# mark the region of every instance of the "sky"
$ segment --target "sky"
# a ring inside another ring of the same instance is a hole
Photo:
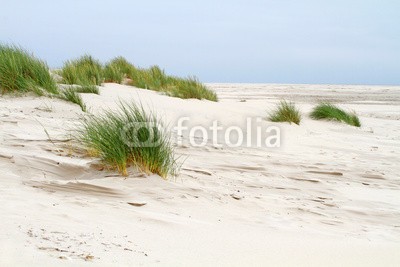
[[[4,44],[18,44],[44,60],[53,68],[61,67],[66,60],[75,58],[88,53],[105,63],[116,56],[123,56],[136,65],[142,67],[158,65],[171,75],[184,76],[196,76],[203,82],[348,84],[367,84],[400,85],[400,0],[394,0],[203,0],[149,0],[145,1],[125,0],[36,0],[0,0],[0,42]]]

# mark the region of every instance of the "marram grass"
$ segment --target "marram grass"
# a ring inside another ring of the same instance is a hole
[[[98,87],[95,85],[85,85],[81,86],[75,87],[74,88],[77,93],[90,93],[99,95],[100,94],[99,91]]]
[[[116,57],[110,61],[105,65],[104,72],[104,76],[105,82],[123,83],[125,78],[127,77],[131,77],[132,73],[135,69],[135,67],[124,58],[122,57]]]
[[[145,111],[143,107],[133,103],[120,103],[118,112],[107,111],[102,115],[90,118],[84,121],[82,130],[79,131],[78,138],[92,154],[99,155],[105,164],[116,170],[123,175],[127,177],[129,166],[134,166],[147,174],[154,173],[166,178],[170,175],[175,175],[177,168],[176,162],[174,156],[174,151],[168,135],[155,126],[161,125],[159,119],[152,113]]]
[[[25,50],[17,46],[0,44],[0,93],[19,92],[23,93],[31,91],[39,95],[50,94],[58,94],[58,89],[56,83],[50,74],[47,64],[34,56]]]
[[[346,123],[353,126],[360,127],[361,125],[360,121],[358,117],[355,113],[351,113],[347,112],[340,108],[330,103],[321,103],[314,108],[310,115],[311,118],[318,120],[324,119],[327,120],[332,120]]]
[[[112,64],[107,64],[104,69],[103,74],[104,72],[104,82],[107,83],[117,83],[121,84],[122,83],[124,78],[124,74],[121,69],[117,66]]]
[[[36,58],[28,52],[19,47],[15,46],[0,45],[0,93],[17,92],[25,93],[28,92],[33,92],[39,95],[47,95],[51,97],[55,96],[70,102],[78,104],[84,112],[86,111],[86,107],[76,89],[70,88],[60,91],[55,80],[52,77],[46,63]],[[80,88],[81,91],[89,91],[94,92],[98,89],[94,85]]]
[[[268,117],[270,121],[277,122],[285,122],[294,123],[298,125],[300,124],[301,119],[301,115],[300,111],[296,108],[294,103],[283,100],[277,105],[276,109],[271,112]]]
[[[209,89],[196,78],[195,77],[181,78],[167,75],[163,69],[156,65],[149,68],[137,68],[122,57],[117,57],[106,64],[104,71],[105,81],[110,82],[122,83],[125,78],[129,80],[129,84],[136,87],[146,89],[163,92],[168,95],[185,99],[191,98],[200,99],[206,99],[212,101],[218,101],[216,93]]]
[[[81,97],[78,93],[76,89],[71,87],[63,90],[60,95],[60,98],[69,102],[75,103],[81,107],[82,111],[86,112],[86,106],[83,101]]]
[[[79,58],[65,62],[64,67],[55,73],[60,76],[60,83],[64,83],[72,85],[79,85],[81,89],[76,89],[75,93],[70,90],[66,92],[61,92],[61,96],[56,82],[51,75],[46,63],[36,58],[28,52],[23,49],[16,46],[0,45],[0,93],[15,92],[33,92],[39,95],[51,95],[61,97],[67,100],[79,101],[78,93],[94,93],[98,94],[98,89],[96,86],[104,82],[109,82],[124,83],[141,88],[158,91],[171,96],[186,99],[191,98],[218,101],[217,94],[202,84],[196,77],[183,78],[167,75],[164,70],[157,66],[153,66],[149,68],[139,68],[128,62],[125,58],[121,57],[114,58],[104,66],[96,59],[89,55],[85,55]]]
[[[208,88],[197,80],[198,79],[194,77],[190,77],[186,79],[174,78],[170,78],[171,82],[167,85],[169,90],[166,90],[166,93],[171,96],[186,99],[190,98],[199,99],[206,99],[212,101],[218,101],[216,93]]]
[[[60,72],[64,82],[67,84],[75,84],[84,86],[87,85],[100,85],[103,81],[103,68],[100,62],[89,55],[85,55],[77,59],[66,62]]]

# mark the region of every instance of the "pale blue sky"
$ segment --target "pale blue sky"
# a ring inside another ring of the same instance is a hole
[[[0,42],[19,44],[48,62],[51,67],[60,67],[65,60],[89,53],[104,62],[115,56],[122,55],[138,66],[160,65],[167,73],[182,76],[195,75],[205,82],[254,82],[277,83],[399,84],[400,80],[400,0],[394,0],[229,0],[210,0],[192,1],[186,0],[142,1],[116,0],[112,1],[92,0],[40,0],[34,1],[0,0]]]

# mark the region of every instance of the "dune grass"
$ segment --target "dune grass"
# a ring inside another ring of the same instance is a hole
[[[313,110],[310,115],[311,118],[318,120],[324,119],[327,120],[332,120],[346,123],[353,126],[360,127],[361,125],[360,121],[358,117],[354,112],[352,113],[347,112],[340,108],[330,103],[320,103],[320,104],[316,106]]]
[[[128,84],[136,87],[158,91],[171,96],[185,99],[189,98],[204,99],[214,101],[218,101],[216,93],[209,89],[197,79],[195,77],[181,78],[168,75],[158,66],[152,66],[149,68],[139,68],[128,62],[125,58],[121,57],[114,58],[104,66],[96,59],[89,55],[85,55],[79,58],[65,62],[62,69],[55,71],[54,76],[60,75],[61,79],[60,83],[64,83],[72,85],[79,85],[81,89],[76,89],[74,94],[71,89],[65,92],[61,92],[61,97],[67,100],[78,100],[76,93],[81,92],[98,94],[98,89],[96,86],[104,82],[128,83]],[[23,49],[16,46],[0,45],[0,93],[13,92],[33,92],[39,95],[52,94],[60,97],[60,93],[56,82],[51,75],[46,63],[38,59]]]
[[[104,70],[105,82],[111,82],[122,83],[125,78],[129,80],[129,84],[136,87],[146,89],[162,92],[170,96],[186,99],[191,98],[200,99],[206,99],[212,101],[218,101],[216,93],[209,89],[196,78],[195,77],[181,78],[167,75],[163,69],[156,65],[152,66],[149,68],[139,68],[130,63],[124,57],[117,57],[106,64]]]
[[[23,93],[31,91],[39,95],[43,95],[48,93],[53,94],[58,94],[58,89],[56,83],[50,74],[47,64],[34,56],[25,50],[17,46],[0,44],[0,93],[19,92]]]
[[[191,98],[200,99],[206,99],[212,101],[218,101],[216,93],[209,89],[197,79],[193,77],[185,78],[181,78],[167,75],[163,69],[156,65],[149,68],[139,68],[130,63],[124,57],[117,57],[108,62],[103,68],[99,61],[88,55],[86,55],[78,59],[66,62],[60,73],[63,78],[63,82],[70,84],[76,84],[84,86],[91,85],[99,85],[103,82],[124,83],[126,82],[130,85],[140,88],[162,92],[170,96],[186,99]]]
[[[82,111],[86,112],[86,106],[83,101],[81,97],[75,88],[69,88],[65,89],[61,92],[60,97],[62,99],[76,104],[80,106],[82,110]]]
[[[166,90],[166,93],[171,96],[186,99],[192,98],[202,100],[200,99],[205,99],[216,102],[218,101],[217,95],[214,91],[210,90],[204,85],[198,81],[196,77],[190,77],[186,79],[174,78],[170,78],[171,82],[168,85],[168,90]]]
[[[162,69],[158,66],[152,66],[148,69],[142,68],[133,68],[131,72],[129,77],[131,80],[130,85],[137,86],[135,87],[141,88],[148,89],[156,91],[163,91],[163,89],[167,87],[168,77]]]
[[[121,84],[124,80],[125,78],[133,76],[132,75],[132,73],[135,69],[135,67],[124,58],[122,57],[116,57],[110,61],[106,64],[104,70],[104,74],[105,82],[110,82],[119,83]]]
[[[82,86],[76,87],[74,88],[77,93],[90,93],[99,95],[100,93],[98,87],[95,85],[84,85]]]
[[[80,106],[82,110],[82,111],[86,112],[87,110],[86,106],[83,101],[81,95],[80,97],[79,93],[86,93],[99,94],[99,90],[97,86],[95,85],[86,85],[84,86],[70,86],[70,87],[63,90],[61,92],[60,98],[67,101],[74,103]]]
[[[66,62],[60,72],[60,74],[63,78],[63,82],[67,84],[75,84],[84,86],[89,85],[100,85],[103,81],[103,68],[100,62],[89,55],[85,55],[77,59]]]
[[[299,110],[296,108],[294,103],[285,101],[286,100],[282,100],[277,106],[276,109],[271,112],[268,117],[270,121],[275,122],[283,122],[296,123],[294,124],[300,125],[301,118],[301,114]]]
[[[124,78],[124,74],[121,69],[117,68],[119,67],[113,64],[107,64],[104,69],[103,74],[104,72],[104,82],[107,83],[117,83],[121,84],[122,83]]]
[[[131,85],[141,88],[153,90],[163,92],[169,96],[176,97],[184,99],[188,99],[192,98],[202,100],[200,99],[204,99],[216,102],[219,101],[215,92],[209,89],[196,78],[194,77],[182,78],[166,75],[164,71],[158,66],[153,66],[148,69],[134,69],[132,77],[130,77],[132,80]]]
[[[62,91],[59,90],[56,82],[52,77],[48,67],[46,63],[36,58],[25,50],[19,47],[11,45],[0,45],[0,93],[17,92],[24,93],[29,92],[33,92],[40,96],[45,95],[52,97],[56,97],[78,104],[84,112],[86,111],[86,107],[77,91],[78,89],[69,88]],[[79,89],[79,90],[88,92],[89,91],[94,92],[99,89],[95,86],[87,86]]]
[[[169,136],[157,127],[161,123],[154,114],[146,112],[143,107],[133,103],[120,103],[120,108],[118,112],[113,112],[109,111],[100,116],[92,117],[86,120],[83,125],[83,129],[79,131],[78,140],[83,142],[88,151],[99,156],[108,166],[116,170],[123,175],[127,177],[129,166],[135,166],[140,170],[148,174],[153,173],[157,174],[164,178],[175,174],[177,170],[173,147],[170,142]]]

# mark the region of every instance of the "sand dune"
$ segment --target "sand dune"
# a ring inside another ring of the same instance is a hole
[[[303,114],[301,126],[259,121],[260,126],[278,125],[282,132],[281,148],[215,146],[210,139],[205,147],[191,147],[187,142],[200,136],[190,136],[187,131],[180,137],[172,130],[173,138],[185,141],[175,149],[183,162],[180,175],[175,179],[165,180],[155,175],[147,176],[133,170],[127,179],[112,171],[103,169],[97,160],[77,151],[70,135],[85,115],[78,106],[55,99],[27,96],[18,98],[6,96],[0,97],[0,189],[1,209],[0,266],[153,266],[372,266],[400,266],[400,185],[398,160],[400,156],[400,87],[356,86],[222,84],[209,84],[219,95],[220,103],[173,98],[150,91],[114,84],[106,84],[100,88],[101,95],[86,94],[82,96],[90,112],[98,116],[104,109],[116,109],[119,100],[142,102],[144,106],[157,112],[169,126],[174,125],[183,117],[188,117],[187,127],[199,126],[209,127],[214,119],[223,127],[235,125],[245,128],[247,118],[264,118],[281,98],[295,101]],[[307,116],[314,104],[322,100],[333,101],[346,108],[356,110],[360,117],[363,127],[357,128],[335,122],[313,121]]]

